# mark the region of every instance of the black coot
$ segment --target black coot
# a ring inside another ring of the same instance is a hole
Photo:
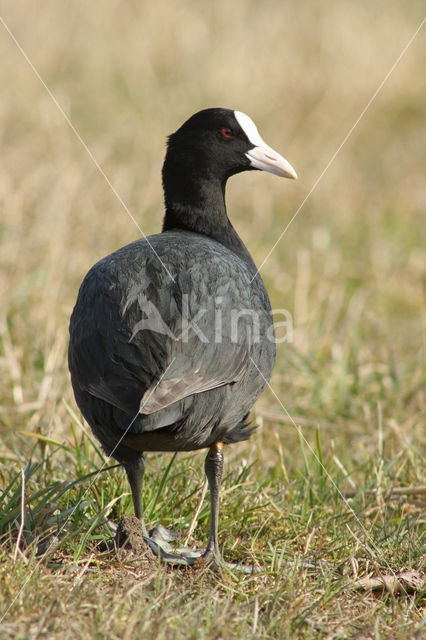
[[[275,348],[270,302],[262,280],[247,249],[228,219],[225,202],[225,188],[228,177],[246,170],[265,170],[284,177],[297,178],[295,171],[285,159],[263,142],[252,120],[241,112],[214,107],[196,113],[169,137],[163,172],[165,211],[162,233],[135,241],[101,260],[89,272],[82,283],[70,323],[69,366],[76,402],[106,452],[124,466],[131,488],[136,516],[141,519],[144,537],[153,549],[168,561],[194,564],[195,559],[190,553],[179,556],[167,553],[167,544],[149,537],[142,518],[141,494],[145,451],[189,451],[209,447],[205,465],[211,499],[211,519],[209,540],[203,558],[207,561],[220,557],[217,540],[219,491],[223,465],[223,445],[247,439],[253,431],[248,424],[249,411],[269,381],[275,361]]]

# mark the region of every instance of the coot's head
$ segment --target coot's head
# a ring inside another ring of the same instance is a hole
[[[163,170],[163,179],[166,183],[172,173],[195,175],[203,179],[217,179],[223,183],[232,175],[247,170],[264,170],[286,178],[298,178],[295,170],[284,158],[265,143],[260,136],[256,126],[250,117],[241,112],[222,108],[209,108],[201,111],[193,115],[174,133],[169,138],[167,154]]]

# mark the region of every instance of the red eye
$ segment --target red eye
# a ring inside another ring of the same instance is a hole
[[[233,133],[231,129],[227,128],[223,128],[221,131],[222,136],[225,138],[231,138],[233,135]]]

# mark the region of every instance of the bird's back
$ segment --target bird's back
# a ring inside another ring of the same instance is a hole
[[[126,246],[97,263],[88,273],[81,286],[70,324],[69,366],[76,399],[83,414],[109,454],[123,433],[122,450],[191,450],[208,446],[215,441],[231,442],[248,438],[250,431],[246,423],[247,414],[269,380],[275,360],[275,348],[269,300],[262,281],[252,265],[216,241],[196,233],[177,231],[150,236]]]

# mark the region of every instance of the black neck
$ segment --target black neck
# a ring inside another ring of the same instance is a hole
[[[165,214],[162,231],[181,230],[194,232],[211,237],[225,246],[254,266],[252,259],[246,247],[232,225],[227,215],[225,200],[226,178],[222,182],[207,175],[203,175],[198,165],[197,171],[191,172],[187,166],[185,170],[178,166],[170,166],[170,159],[166,171],[167,159],[163,171],[163,182],[165,198]]]

